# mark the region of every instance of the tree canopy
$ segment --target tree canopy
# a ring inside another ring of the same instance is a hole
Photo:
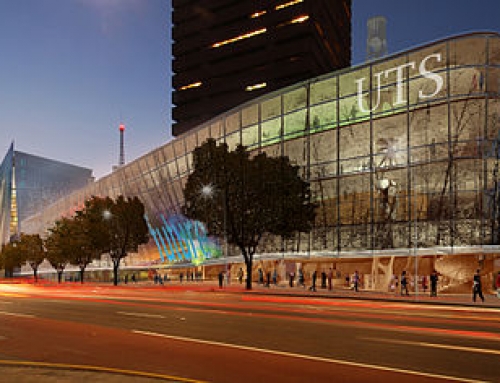
[[[247,288],[251,290],[251,279],[253,256],[264,233],[289,237],[298,232],[307,232],[311,230],[315,215],[316,206],[311,200],[310,185],[299,176],[299,167],[291,164],[288,157],[268,157],[264,152],[251,158],[245,147],[239,146],[231,153],[226,144],[217,145],[214,139],[210,139],[193,152],[194,171],[189,175],[184,191],[185,202],[184,213],[188,218],[200,221],[205,224],[210,235],[226,238],[227,242],[238,247],[244,257],[247,268]]]

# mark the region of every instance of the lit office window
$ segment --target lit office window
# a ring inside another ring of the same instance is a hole
[[[296,18],[291,20],[290,23],[292,24],[296,23],[300,23],[304,22],[309,19],[309,16],[307,15],[304,15],[300,16]]]
[[[264,10],[261,11],[259,11],[254,13],[250,15],[250,18],[257,18],[261,16],[262,16],[268,12]]]
[[[296,4],[301,3],[304,1],[302,0],[294,0],[278,5],[275,8],[275,10],[278,10],[286,8],[290,6],[292,6]]]
[[[255,85],[250,85],[245,88],[246,91],[251,91],[263,88],[267,86],[267,83],[265,82],[261,82],[263,83],[253,84]]]
[[[257,30],[240,35],[233,38],[222,41],[215,43],[210,47],[215,48],[216,48],[232,43],[248,38],[261,34],[266,32],[268,30],[266,28],[262,28]]]
[[[180,91],[193,88],[199,87],[203,84],[201,83],[203,82],[199,81],[197,82],[196,82],[186,85],[183,86],[178,89]]]

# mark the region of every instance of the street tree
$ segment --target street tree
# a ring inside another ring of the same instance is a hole
[[[108,240],[108,248],[109,254],[113,262],[114,285],[117,286],[119,278],[119,267],[122,260],[127,257],[130,252],[137,252],[140,245],[145,244],[149,241],[149,233],[145,217],[145,207],[138,197],[126,198],[119,195],[115,201],[107,197],[104,201],[99,200],[94,202],[96,206],[91,206],[89,209],[94,213],[98,206],[107,206],[109,209],[101,212],[105,220],[107,237],[102,240]]]
[[[21,249],[17,244],[17,242],[10,242],[3,245],[0,254],[0,268],[3,268],[5,271],[5,277],[12,277],[15,268],[19,268],[25,262],[24,253]]]
[[[19,241],[17,244],[18,248],[23,252],[23,259],[29,264],[32,269],[35,282],[39,281],[38,280],[38,269],[41,263],[45,260],[46,256],[46,252],[43,239],[37,234],[24,234],[22,233]]]
[[[47,252],[46,257],[56,271],[58,276],[58,283],[61,283],[64,270],[71,261],[71,253],[73,249],[72,244],[71,231],[72,219],[70,218],[64,217],[57,221],[56,221],[53,227],[49,229],[49,234],[45,241],[45,244]]]
[[[78,265],[80,270],[80,280],[82,284],[84,280],[84,274],[86,267],[96,259],[100,259],[101,255],[110,251],[109,225],[106,219],[106,213],[110,213],[110,208],[114,202],[109,198],[102,198],[94,196],[86,201],[83,209],[76,212],[74,219],[74,231],[75,243],[75,250],[72,257],[72,263]]]
[[[316,204],[311,201],[310,185],[299,176],[299,167],[291,164],[288,157],[268,157],[265,153],[259,154],[252,158],[243,146],[239,146],[231,153],[226,144],[217,145],[214,139],[210,139],[193,152],[194,171],[189,175],[184,191],[185,204],[183,211],[187,217],[204,223],[210,235],[225,239],[227,243],[237,246],[243,255],[247,270],[246,289],[252,289],[252,277],[253,258],[259,242],[265,233],[288,238],[299,232],[310,232],[315,218]]]

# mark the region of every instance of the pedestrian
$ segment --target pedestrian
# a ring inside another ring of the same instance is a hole
[[[292,287],[294,286],[294,282],[295,274],[292,270],[289,275],[289,286]]]
[[[229,268],[226,273],[226,285],[228,285],[229,287],[231,276],[231,272]]]
[[[403,270],[401,276],[401,295],[405,295],[409,296],[408,283],[407,275],[406,274],[406,270]],[[407,294],[404,294],[405,293]]]
[[[498,272],[496,280],[497,295],[497,299],[498,297],[500,300],[500,272]]]
[[[478,294],[483,303],[485,300],[482,291],[482,286],[480,274],[480,269],[477,269],[475,275],[474,273],[473,282],[473,301],[476,302],[476,297]]]
[[[274,269],[272,277],[273,283],[276,287],[277,285],[277,271],[278,270]]]
[[[136,283],[136,278],[135,274],[136,273],[132,274],[131,281],[134,283]]]
[[[348,274],[346,274],[345,279],[346,287],[350,287],[350,278]]]
[[[325,271],[322,271],[321,276],[321,287],[322,289],[326,289],[327,286],[326,285],[327,276]]]
[[[333,272],[331,266],[330,268],[327,275],[328,285],[328,290],[332,291],[332,284]]]
[[[237,275],[239,283],[242,284],[242,280],[243,280],[244,273],[242,268],[240,268]]]
[[[433,297],[437,297],[437,292],[438,276],[437,272],[434,270],[431,275],[430,278],[431,287],[430,296]]]
[[[184,276],[182,272],[179,274],[179,279],[181,284],[183,281],[183,276]]]
[[[223,288],[224,272],[222,271],[220,271],[218,275],[219,284],[219,288]]]
[[[316,290],[316,286],[317,272],[315,269],[312,275],[312,284],[310,288],[310,290],[315,292]]]
[[[126,275],[125,276],[124,280],[125,284],[128,284],[128,274]]]
[[[353,279],[352,277],[353,283],[353,287],[355,292],[358,292],[359,282],[359,275],[357,270],[356,270],[353,275]]]
[[[258,283],[263,285],[264,283],[263,271],[260,267],[258,270],[258,279],[259,277]]]
[[[155,272],[154,277],[154,284],[158,284],[158,276]]]

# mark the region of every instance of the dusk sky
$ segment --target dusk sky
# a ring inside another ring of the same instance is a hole
[[[126,124],[125,145],[125,161],[131,161],[170,140],[171,79],[170,58],[170,0],[0,0],[0,155],[1,159],[13,139],[17,150],[90,168],[98,178],[109,173],[118,160],[119,145],[118,126],[121,121]],[[381,15],[386,16],[389,54],[447,36],[473,30],[500,31],[500,1],[496,0],[353,0],[352,39],[354,65],[364,61],[366,41],[366,21],[369,17]]]

